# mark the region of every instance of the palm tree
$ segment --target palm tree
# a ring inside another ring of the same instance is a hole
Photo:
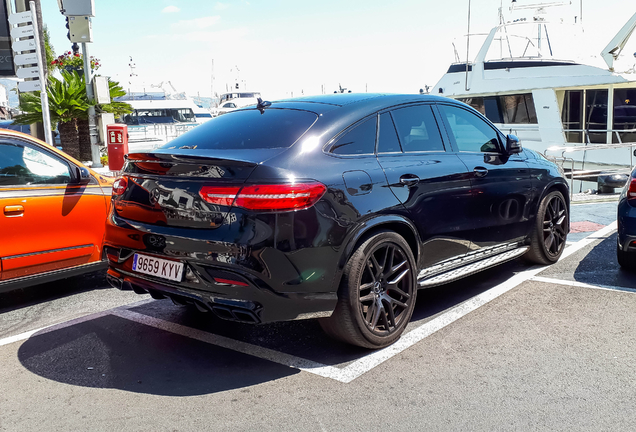
[[[60,80],[54,77],[49,77],[47,92],[49,100],[49,107],[52,126],[58,124],[62,148],[65,152],[74,157],[81,160],[80,150],[76,119],[87,118],[88,114],[89,103],[86,92],[83,76],[76,72],[60,71],[64,79]],[[21,93],[20,98],[20,110],[24,113],[15,117],[14,122],[18,124],[30,124],[43,121],[40,96],[40,91],[31,93]]]

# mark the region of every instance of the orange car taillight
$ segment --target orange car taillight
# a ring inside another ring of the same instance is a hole
[[[233,186],[227,187],[203,186],[200,192],[201,197],[209,203],[228,206],[233,205],[251,210],[262,211],[290,211],[306,209],[314,205],[326,192],[326,186],[318,182],[310,182],[308,183],[280,184],[254,185],[248,185],[241,188]]]
[[[123,194],[126,191],[127,187],[127,182],[126,178],[122,177],[118,177],[114,182],[112,188],[112,196],[119,196]]]
[[[630,184],[627,193],[627,198],[629,201],[636,200],[636,178],[631,178],[630,180]]]

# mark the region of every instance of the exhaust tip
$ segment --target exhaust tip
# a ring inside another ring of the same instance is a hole
[[[115,277],[107,273],[106,277],[107,281],[111,286],[120,290],[126,290],[123,285],[123,280]]]

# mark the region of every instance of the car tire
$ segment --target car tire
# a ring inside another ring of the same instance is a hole
[[[530,247],[523,257],[527,261],[538,264],[547,265],[555,263],[559,258],[564,250],[569,229],[569,218],[567,205],[562,193],[558,191],[553,191],[546,195],[541,201],[536,217],[530,237]]]
[[[617,243],[617,259],[619,264],[623,269],[631,271],[636,271],[636,252],[628,252],[621,249]]]
[[[417,293],[416,276],[416,263],[408,243],[398,233],[383,231],[375,234],[364,241],[355,251],[346,264],[338,293],[338,303],[332,316],[319,321],[324,331],[333,338],[365,348],[375,349],[387,346],[395,342],[401,336],[413,313]]]

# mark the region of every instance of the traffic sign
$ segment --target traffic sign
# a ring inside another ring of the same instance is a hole
[[[36,53],[31,53],[27,54],[20,54],[15,56],[14,59],[14,63],[19,66],[23,65],[32,64],[37,64],[38,60],[37,55]]]
[[[10,30],[11,36],[13,38],[18,38],[32,36],[34,35],[34,29],[32,25],[26,25],[28,26],[14,27]]]
[[[12,44],[12,48],[14,52],[31,51],[36,49],[35,39],[28,39],[30,40],[14,41]]]
[[[36,81],[28,81],[18,82],[18,87],[19,91],[23,92],[38,91],[42,90],[41,82],[38,80],[34,80]]]
[[[8,19],[9,23],[13,25],[24,24],[22,23],[32,22],[32,15],[31,11],[24,11],[26,12],[22,12],[8,15]]]
[[[24,67],[17,69],[16,73],[18,78],[38,78],[39,76],[39,69],[36,65],[36,67],[28,67],[24,68]]]

